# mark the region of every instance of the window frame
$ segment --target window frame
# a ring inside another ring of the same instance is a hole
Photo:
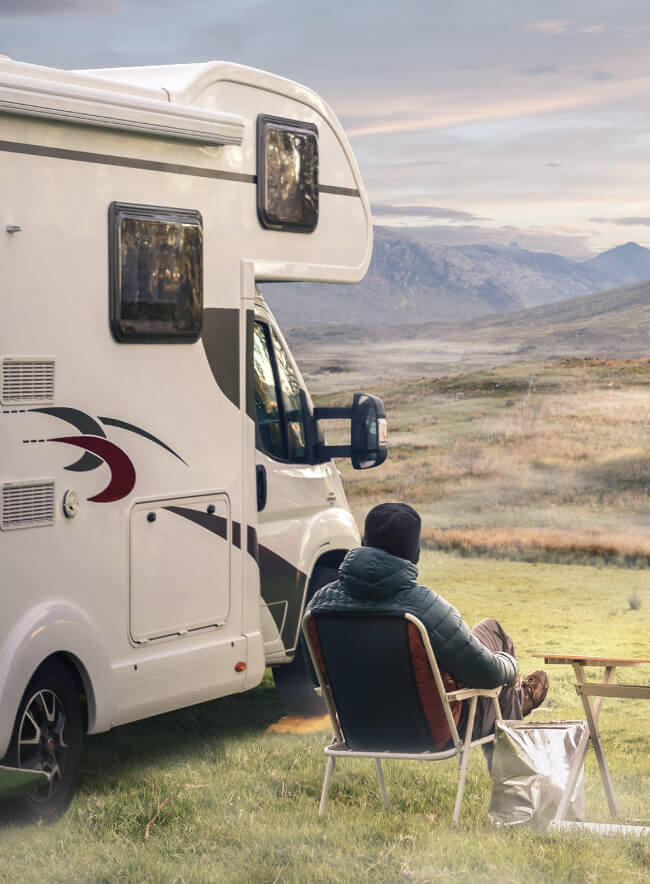
[[[203,222],[201,213],[197,210],[113,201],[110,205],[108,214],[109,284],[109,321],[112,334],[117,342],[131,344],[145,343],[152,344],[192,344],[201,338],[204,309],[204,285]],[[122,305],[120,244],[121,222],[123,218],[147,221],[158,221],[164,223],[190,224],[199,228],[200,235],[199,298],[199,320],[198,327],[189,332],[169,330],[160,332],[142,331],[124,332],[121,310]]]
[[[319,155],[320,157],[318,125],[309,122],[263,114],[259,114],[257,120],[257,212],[260,223],[264,228],[277,231],[305,233],[311,233],[317,228],[319,217]],[[310,135],[315,136],[316,150],[315,215],[313,222],[307,224],[298,222],[282,221],[277,221],[268,217],[266,201],[267,176],[266,161],[266,134],[269,128],[290,132],[295,134]]]

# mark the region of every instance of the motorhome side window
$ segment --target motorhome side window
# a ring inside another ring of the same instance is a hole
[[[319,159],[317,126],[311,123],[260,114],[257,123],[257,193],[258,215],[261,225],[269,229],[293,232],[312,233],[317,226],[319,210],[319,190],[318,179]]]
[[[259,437],[265,453],[274,458],[286,461],[305,461],[304,432],[298,382],[285,351],[277,337],[265,323],[256,322],[254,336],[254,363],[255,377],[256,419]]]
[[[111,308],[111,328],[117,340],[123,342],[192,342],[197,340],[201,331],[203,295],[202,219],[197,211],[158,208],[112,203],[109,212],[109,232]]]

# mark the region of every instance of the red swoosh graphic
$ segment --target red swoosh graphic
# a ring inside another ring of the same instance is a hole
[[[111,471],[111,480],[104,490],[87,500],[91,502],[113,502],[119,500],[128,495],[135,485],[136,477],[136,472],[133,464],[125,452],[106,438],[94,436],[81,435],[77,436],[53,438],[46,441],[65,443],[73,445],[96,454],[104,460]]]

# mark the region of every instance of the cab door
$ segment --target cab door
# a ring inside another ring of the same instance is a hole
[[[329,543],[327,508],[333,467],[331,463],[312,465],[307,462],[304,420],[301,405],[299,376],[288,351],[271,320],[262,316],[255,321],[253,340],[257,450],[258,491],[265,490],[265,501],[258,514],[261,592],[275,627],[265,632],[266,659],[279,659],[296,649],[308,572],[317,550]]]

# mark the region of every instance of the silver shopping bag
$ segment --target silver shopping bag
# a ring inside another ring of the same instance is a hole
[[[536,821],[546,821],[553,818],[568,782],[569,772],[582,736],[588,727],[586,721],[530,722],[517,720],[497,720],[495,728],[496,736],[491,773],[493,784],[488,816],[492,823],[499,826],[514,825]],[[578,777],[567,811],[566,819],[581,820],[584,815],[584,765]]]

